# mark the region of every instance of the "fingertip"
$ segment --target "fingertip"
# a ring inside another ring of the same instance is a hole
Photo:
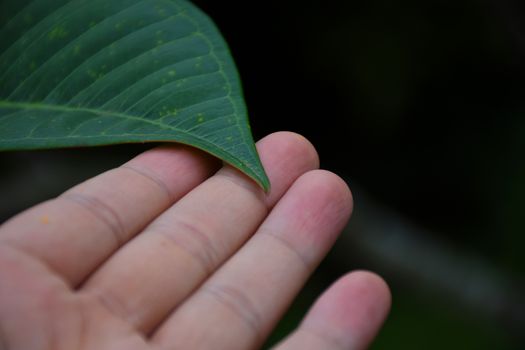
[[[272,207],[282,196],[295,180],[303,174],[319,167],[319,157],[315,148],[306,138],[296,133],[284,131],[280,131],[271,134],[263,138],[257,142],[257,148],[263,165],[267,173],[272,187],[266,197],[266,201],[269,207]]]
[[[385,280],[380,276],[373,272],[365,270],[357,270],[347,274],[340,279],[342,283],[348,284],[347,288],[351,288],[357,285],[361,285],[364,291],[372,292],[376,294],[375,298],[382,301],[384,308],[387,312],[390,310],[391,304],[391,291],[389,286]]]
[[[326,191],[328,197],[333,201],[341,203],[341,209],[347,212],[348,218],[353,210],[353,196],[350,188],[344,179],[332,172],[327,170],[320,169],[318,170],[313,170],[307,174],[311,179],[310,181],[318,182],[317,183],[318,192]]]
[[[333,222],[337,221],[339,224],[334,226],[338,236],[340,231],[348,221],[353,209],[353,201],[352,194],[346,182],[336,174],[326,170],[316,169],[307,172],[297,179],[290,190],[301,204],[296,207],[305,212],[312,211],[312,218],[329,222]]]
[[[366,271],[355,271],[344,276],[334,283],[317,301],[305,319],[301,327],[312,330],[339,344],[344,344],[347,348],[356,349],[366,348],[373,340],[386,318],[391,307],[391,295],[389,287],[383,279],[374,273]]]
[[[363,270],[359,270],[350,273],[344,276],[334,284],[335,291],[340,292],[345,301],[342,305],[356,313],[360,314],[361,317],[352,317],[347,313],[345,320],[347,326],[352,329],[359,329],[363,331],[362,334],[371,333],[368,338],[372,338],[376,331],[382,324],[387,316],[391,306],[391,292],[389,287],[383,278],[372,272]],[[358,305],[357,301],[362,301]]]
[[[272,143],[273,147],[274,147],[281,152],[300,155],[308,163],[310,167],[314,169],[318,168],[320,163],[319,156],[314,146],[307,138],[300,134],[288,131],[277,131],[266,136],[257,142],[257,147],[264,147],[268,143]]]

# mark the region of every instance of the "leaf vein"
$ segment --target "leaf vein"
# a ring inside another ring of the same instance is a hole
[[[92,61],[92,58],[100,55],[109,47],[123,40],[128,40],[132,36],[142,32],[144,30],[148,29],[149,26],[158,25],[158,24],[171,19],[176,16],[172,16],[161,21],[152,23],[147,26],[143,27],[138,30],[133,31],[122,37],[108,44],[96,52],[89,56],[72,71],[57,84],[43,99],[44,101],[48,100],[53,93],[71,76],[77,72],[86,65],[86,62]],[[147,51],[144,51],[137,55],[131,58],[127,61],[122,64],[124,65],[127,64],[131,61],[147,53],[152,51],[152,49],[148,49]],[[72,97],[69,99],[72,100],[73,99],[97,81],[94,81],[86,87],[78,92]],[[192,36],[183,36],[164,44],[166,45],[170,44],[174,42]],[[122,66],[120,65],[111,70],[117,69]]]

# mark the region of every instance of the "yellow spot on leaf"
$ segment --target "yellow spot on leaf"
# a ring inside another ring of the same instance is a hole
[[[155,5],[155,9],[156,9],[159,16],[162,17],[166,17],[166,10],[163,8],[157,5],[156,7]]]
[[[66,37],[68,34],[68,33],[64,27],[60,26],[56,26],[48,33],[48,37],[50,40],[59,39]]]
[[[174,76],[176,75],[176,71],[174,70],[170,70],[168,73],[168,75],[173,77]]]
[[[96,80],[97,80],[103,77],[104,75],[104,73],[96,71],[97,70],[89,69],[87,72],[87,73],[91,79]]]

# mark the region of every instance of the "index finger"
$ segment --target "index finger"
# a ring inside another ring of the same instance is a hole
[[[156,148],[140,155],[123,165],[104,173],[74,187],[58,197],[33,207],[9,220],[0,229],[0,244],[11,248],[23,254],[32,256],[40,260],[52,270],[63,277],[70,285],[75,286],[81,282],[99,265],[117,249],[135,235],[151,221],[193,188],[215,172],[219,168],[219,163],[203,152],[183,145],[170,145]]]

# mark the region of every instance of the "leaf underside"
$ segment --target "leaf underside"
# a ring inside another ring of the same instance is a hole
[[[181,142],[209,152],[241,170],[268,191],[269,183],[258,157],[251,134],[238,75],[226,44],[210,19],[189,2],[182,0],[37,0],[31,1],[9,0],[0,4],[0,150],[10,150],[102,145],[137,142]]]

